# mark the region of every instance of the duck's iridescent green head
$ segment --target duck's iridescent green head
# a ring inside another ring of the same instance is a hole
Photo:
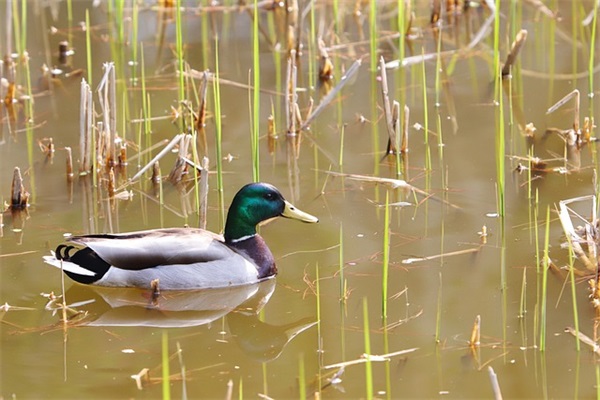
[[[317,218],[309,214],[302,212],[285,200],[277,188],[269,184],[263,183],[252,183],[242,187],[235,196],[229,209],[224,235],[226,242],[232,242],[256,234],[256,226],[261,222],[279,216],[296,219],[305,222],[313,223],[318,222]]]

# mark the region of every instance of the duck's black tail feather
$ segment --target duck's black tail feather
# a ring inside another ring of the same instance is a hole
[[[64,269],[65,274],[77,282],[85,284],[91,284],[102,278],[110,268],[110,264],[105,261],[101,258],[92,249],[87,247],[79,249],[74,246],[64,244],[60,244],[56,249],[55,253],[56,259],[68,262],[70,262],[94,273],[94,275],[82,275]],[[72,250],[76,250],[75,252],[71,254]]]

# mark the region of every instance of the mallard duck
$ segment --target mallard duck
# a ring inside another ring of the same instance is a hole
[[[244,186],[234,197],[230,206],[223,236],[205,230],[193,228],[166,228],[119,234],[98,234],[70,237],[67,244],[60,244],[52,255],[44,257],[45,262],[61,269],[72,279],[80,283],[114,287],[128,287],[151,288],[152,282],[157,279],[159,290],[176,290],[225,287],[253,283],[275,275],[277,271],[274,258],[262,237],[257,234],[256,226],[266,220],[280,216],[310,223],[318,222],[317,218],[298,209],[284,199],[281,193],[274,186],[264,183],[253,183]]]

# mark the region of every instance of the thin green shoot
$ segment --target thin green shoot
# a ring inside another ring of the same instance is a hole
[[[370,332],[368,316],[369,316],[368,309],[368,302],[366,297],[363,297],[363,325],[364,343],[366,358],[365,368],[366,382],[366,398],[369,400],[373,399],[374,394],[373,385],[373,380],[372,365],[370,357],[371,357]]]
[[[575,260],[573,247],[571,235],[566,235],[568,244],[569,266],[569,278],[571,286],[571,290],[573,313],[573,319],[575,332],[575,336],[579,338],[579,325],[576,288],[575,269],[574,264]],[[580,341],[576,339],[576,348],[579,353],[580,350]]]
[[[204,0],[205,5],[202,7],[201,16],[201,47],[203,66],[203,70],[205,71],[209,69],[209,65],[210,55],[209,53],[210,49],[210,34],[209,27],[211,26],[211,22],[209,19],[209,14],[206,10],[208,9],[210,5],[212,0]]]
[[[594,8],[592,24],[590,43],[590,50],[588,67],[589,69],[589,97],[593,96],[594,90],[593,79],[594,75],[595,53],[595,44],[597,27],[598,11],[598,1],[594,1]]]
[[[442,305],[442,292],[443,284],[442,286],[443,278],[440,270],[439,274],[439,280],[438,295],[436,309],[436,319],[435,342],[440,344],[441,340],[441,327]]]
[[[86,50],[87,72],[87,80],[90,86],[93,87],[92,62],[91,34],[90,29],[91,31],[90,21],[89,10],[90,9],[86,8],[86,33],[85,31],[86,39]]]
[[[243,379],[244,378],[240,377],[238,388],[239,388],[238,393],[238,398],[239,400],[243,400],[244,396],[243,395]]]
[[[523,268],[522,280],[520,297],[519,308],[519,316],[523,319],[527,311],[527,303],[526,299],[527,285],[527,268]]]
[[[333,0],[333,7],[334,29],[335,34],[339,37],[340,27],[340,21],[339,4],[339,0]]]
[[[252,163],[253,181],[257,183],[260,179],[259,170],[259,148],[260,126],[260,60],[259,25],[258,0],[254,0],[254,4],[253,33],[252,37],[253,41],[253,113],[251,139]]]
[[[339,265],[340,287],[340,301],[344,304],[346,300],[345,284],[344,269],[344,257],[343,234],[343,224],[340,224],[339,237]]]
[[[345,124],[342,124],[341,128],[340,139],[339,159],[339,164],[341,170],[343,167],[344,144],[345,130]]]
[[[370,9],[369,10],[369,18],[370,40],[370,69],[372,74],[376,74],[378,64],[377,49],[377,41],[378,37],[377,32],[377,0],[369,0]]]
[[[141,49],[141,78],[142,100],[142,106],[144,122],[144,134],[149,138],[151,131],[151,117],[150,106],[149,93],[147,92],[145,74],[145,67],[144,46],[142,42]]]
[[[28,9],[27,4],[27,0],[22,0],[21,5],[21,30],[22,28],[21,35],[21,47],[22,51],[26,51],[27,47],[27,11]],[[68,26],[71,26],[70,22]],[[13,1],[16,3],[16,0]]]
[[[15,37],[15,44],[18,56],[22,56],[24,50],[24,46],[21,37],[22,32],[20,26],[21,24],[19,18],[20,13],[18,4],[19,4],[16,0],[12,2],[12,11],[13,29]]]
[[[315,283],[316,287],[316,303],[317,311],[316,309],[317,325],[317,344],[319,359],[319,366],[321,363],[323,353],[322,342],[321,317],[321,313],[320,290],[320,281],[319,266],[317,262],[315,269],[316,279]],[[318,393],[320,394],[321,384],[321,372],[317,376],[318,383],[317,388]]]
[[[496,159],[498,198],[498,213],[501,218],[501,229],[504,233],[505,199],[505,140],[504,117],[502,89],[500,54],[500,0],[496,0],[496,9],[494,23],[494,64],[495,98],[498,104],[497,121],[497,126],[495,138],[496,144]],[[503,277],[502,282],[503,289],[505,284]]]
[[[162,349],[161,353],[162,357],[162,400],[168,400],[171,398],[170,391],[170,372],[169,359],[168,332],[165,330],[163,330],[161,344],[162,342]]]
[[[316,59],[313,55],[316,47],[315,40],[317,40],[315,24],[315,7],[313,2],[310,8],[310,14],[309,12],[310,20],[310,39],[306,42],[308,42],[308,51],[307,49],[308,57],[308,77],[311,91],[317,87],[317,80],[315,72],[315,63],[312,61]]]
[[[389,258],[390,246],[389,242],[390,238],[389,225],[390,216],[389,205],[389,190],[386,190],[385,210],[384,217],[384,224],[383,263],[382,286],[382,319],[386,320],[387,318],[388,304],[387,306],[388,292],[388,285],[389,263]]]
[[[219,197],[220,227],[222,229],[224,228],[225,220],[225,210],[223,194],[223,186],[222,153],[222,138],[221,113],[220,90],[219,51],[218,36],[215,36],[215,75],[213,81],[213,90],[215,114],[215,129],[216,141],[215,146],[216,152],[217,174],[217,189]]]
[[[541,311],[540,326],[540,351],[544,352],[545,350],[546,341],[547,299],[547,280],[549,264],[549,247],[550,225],[550,207],[547,206],[545,235],[544,250],[544,257],[542,265],[543,266],[542,277]]]
[[[600,365],[597,363],[595,363],[595,369],[596,387],[596,398],[599,399],[600,399]]]
[[[429,136],[428,111],[427,81],[426,74],[425,62],[421,63],[422,67],[422,89],[423,103],[424,137],[424,141],[426,153],[425,158],[425,168],[426,172],[431,172],[432,169],[430,149],[428,140]],[[422,48],[422,54],[424,55],[425,48]]]
[[[299,398],[303,400],[304,399],[306,399],[306,383],[305,370],[304,355],[302,352],[299,356]]]
[[[132,28],[132,82],[133,86],[137,86],[138,82],[137,80],[138,60],[138,30],[139,16],[138,1],[133,3]]]
[[[183,41],[183,35],[181,0],[176,0],[176,48],[178,67],[178,88],[179,102],[182,102],[185,98],[184,68]]]

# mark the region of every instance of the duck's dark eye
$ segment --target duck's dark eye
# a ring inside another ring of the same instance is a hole
[[[275,198],[274,194],[272,193],[267,193],[263,195],[266,200],[274,200]]]

